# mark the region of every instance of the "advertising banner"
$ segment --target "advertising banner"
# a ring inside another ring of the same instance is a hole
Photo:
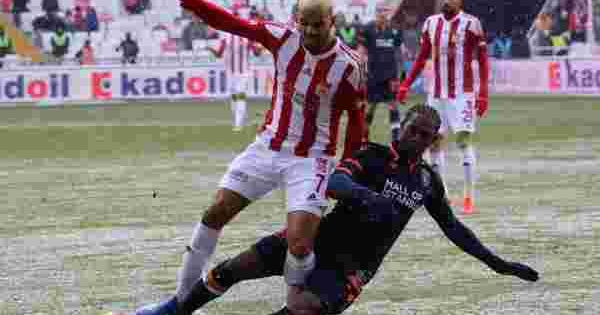
[[[224,99],[228,97],[229,79],[223,65],[219,63],[208,65],[180,66],[182,67],[164,66],[93,67],[51,68],[47,67],[28,70],[5,70],[0,77],[0,104],[12,104],[26,102],[43,102],[60,103],[110,100],[179,99]],[[587,95],[600,96],[600,61],[580,59],[570,60],[491,60],[490,85],[489,90],[491,94],[542,94]],[[273,79],[273,65],[265,60],[255,63],[249,77],[247,95],[252,98],[271,99]],[[427,91],[431,88],[432,74],[430,62],[423,72],[424,85]],[[475,83],[479,84],[477,63],[474,63]]]
[[[561,60],[490,60],[490,73],[489,90],[490,94],[508,95],[519,95],[523,94],[532,95],[552,94],[571,95],[595,95],[600,96],[600,60],[572,59],[565,59]],[[426,83],[427,91],[431,90],[433,75],[432,67],[429,63],[423,73]],[[478,89],[479,79],[478,65],[474,61],[473,66],[476,89]]]

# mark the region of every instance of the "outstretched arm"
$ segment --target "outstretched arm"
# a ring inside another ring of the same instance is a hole
[[[206,0],[180,0],[183,8],[191,11],[210,26],[216,29],[237,35],[253,41],[257,41],[272,52],[276,50],[279,44],[279,38],[284,34],[284,28],[269,23],[252,21],[242,19],[228,12],[224,9]]]
[[[486,264],[493,270],[500,274],[516,276],[524,280],[531,281],[537,281],[539,273],[527,266],[516,262],[508,262],[496,255],[489,249],[484,246],[473,232],[454,216],[453,211],[448,202],[444,194],[444,190],[442,181],[436,173],[432,173],[433,177],[434,192],[432,197],[426,202],[425,206],[427,210],[440,227],[445,235],[457,246],[467,253],[473,256]]]

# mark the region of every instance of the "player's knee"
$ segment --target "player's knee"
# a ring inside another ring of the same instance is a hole
[[[206,210],[202,218],[202,223],[211,228],[216,229],[221,229],[242,210],[251,202],[249,200],[236,193],[225,190],[219,190],[212,205]]]
[[[286,238],[288,246],[288,250],[295,258],[302,259],[309,255],[313,250],[313,238],[309,235],[307,233],[303,233],[298,230],[289,229],[289,226]]]
[[[301,259],[309,255],[313,251],[313,247],[312,242],[307,239],[301,238],[296,238],[288,236],[288,249],[291,254],[297,258]]]

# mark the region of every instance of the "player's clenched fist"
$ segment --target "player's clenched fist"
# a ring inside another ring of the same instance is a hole
[[[409,87],[407,84],[403,83],[399,86],[396,96],[396,100],[400,103],[404,104],[406,101],[407,96],[409,91]]]

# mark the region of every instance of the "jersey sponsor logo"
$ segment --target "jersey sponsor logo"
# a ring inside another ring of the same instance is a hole
[[[316,193],[312,193],[307,197],[307,201],[316,201],[318,200],[317,195]]]
[[[416,210],[421,207],[423,199],[423,193],[417,190],[411,190],[406,186],[400,183],[398,183],[390,179],[386,179],[386,182],[383,190],[381,194],[385,197],[395,199],[398,203],[411,209]]]
[[[376,47],[381,48],[392,48],[394,47],[394,43],[393,39],[378,38],[377,40],[376,38]]]

